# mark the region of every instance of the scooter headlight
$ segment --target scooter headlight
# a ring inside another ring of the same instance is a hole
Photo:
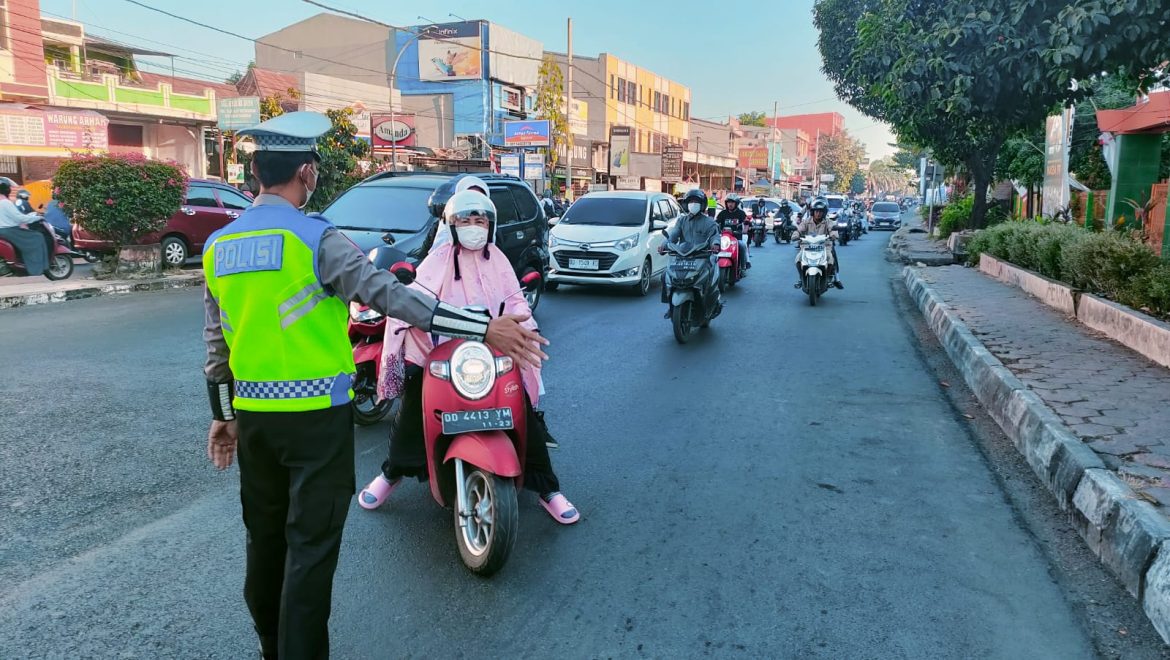
[[[451,381],[460,395],[469,400],[482,399],[490,393],[496,377],[496,359],[486,345],[479,342],[467,341],[460,345],[453,353],[450,362],[450,373]]]
[[[732,244],[732,239],[725,235],[722,235],[720,242],[720,248],[723,252],[729,250]]]

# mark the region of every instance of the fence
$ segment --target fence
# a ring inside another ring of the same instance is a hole
[[[1167,200],[1170,183],[1163,182],[1153,185],[1151,192],[1151,200],[1153,207],[1146,216],[1144,230],[1151,246],[1157,254],[1165,254],[1163,246],[1165,238],[1164,233],[1167,211]]]

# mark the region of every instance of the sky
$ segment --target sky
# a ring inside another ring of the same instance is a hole
[[[847,130],[866,145],[870,159],[892,154],[894,138],[887,127],[866,117],[836,98],[831,84],[821,71],[821,59],[816,44],[818,33],[812,21],[813,0],[776,0],[772,2],[729,0],[593,0],[555,3],[527,0],[393,0],[321,0],[325,4],[353,11],[393,25],[412,25],[468,19],[486,19],[543,42],[547,50],[566,51],[566,18],[573,17],[574,53],[592,56],[605,51],[692,88],[692,116],[724,122],[729,115],[754,110],[771,114],[775,102],[781,115],[836,111],[845,116]],[[43,13],[69,18],[75,16],[92,34],[183,56],[175,64],[177,75],[223,79],[234,69],[243,69],[254,54],[253,42],[186,23],[122,0],[40,0]],[[325,10],[298,0],[139,0],[145,4],[255,39]]]

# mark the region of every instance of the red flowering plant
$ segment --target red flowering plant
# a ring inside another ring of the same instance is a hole
[[[187,176],[181,167],[175,163],[152,160],[136,154],[112,155],[77,155],[62,163],[53,178],[54,196],[77,224],[99,238],[113,242],[117,249],[135,243],[142,237],[162,229],[170,217],[178,211],[183,202],[187,186]]]

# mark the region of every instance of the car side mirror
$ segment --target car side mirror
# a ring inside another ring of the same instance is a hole
[[[557,225],[560,221],[560,217],[559,217],[553,216],[555,217],[550,217],[548,220],[548,225],[549,227],[553,227]]]
[[[542,277],[540,273],[536,271],[530,271],[521,278],[521,285],[523,290],[527,292],[533,292],[539,289],[542,279]]]
[[[652,229],[655,231],[665,230],[668,226],[666,222],[660,219],[656,219],[652,221]]]
[[[402,261],[392,265],[389,270],[402,284],[412,284],[416,277],[416,271],[413,265],[408,262]]]

